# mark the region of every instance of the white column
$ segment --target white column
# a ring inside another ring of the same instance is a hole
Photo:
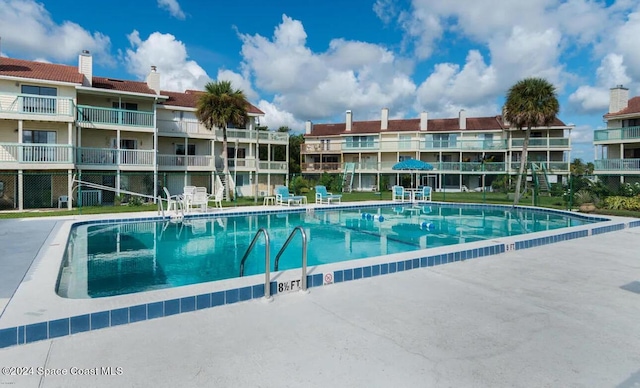
[[[23,211],[24,207],[24,189],[23,174],[23,170],[18,170],[18,209]]]
[[[121,178],[120,165],[121,161],[120,138],[120,132],[119,128],[116,132],[116,194],[120,196],[120,190],[121,184],[120,180]]]
[[[19,163],[23,161],[23,146],[21,145],[23,142],[23,120],[18,120],[18,143],[20,144],[18,147],[18,163]]]
[[[153,119],[154,123],[153,146],[153,186],[152,191],[153,199],[153,204],[157,203],[157,196],[161,193],[158,193],[158,164],[157,160],[158,146],[158,137],[157,114],[157,108],[155,100],[153,106],[154,117]],[[155,248],[154,250],[154,259],[155,257]],[[155,245],[155,239],[154,242]]]
[[[72,208],[72,204],[73,184],[73,171],[74,170],[70,169],[66,172],[68,172],[68,178],[67,176],[68,181],[68,185],[67,190],[68,191],[67,195],[68,195],[67,207],[70,211]]]

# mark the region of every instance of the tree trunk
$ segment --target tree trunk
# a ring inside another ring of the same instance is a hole
[[[526,165],[528,157],[528,146],[530,134],[530,127],[528,127],[525,132],[525,137],[523,142],[523,146],[521,154],[521,161],[514,199],[514,207],[518,204],[521,197],[521,188],[523,175],[525,175],[527,170]]]
[[[227,140],[227,130],[226,125],[222,127],[223,133],[223,174],[225,178],[225,182],[224,187],[226,200],[230,202],[230,192],[229,188],[230,182],[230,176],[228,164]]]

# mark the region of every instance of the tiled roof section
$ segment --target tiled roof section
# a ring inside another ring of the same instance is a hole
[[[164,95],[170,97],[164,103],[164,105],[172,106],[189,107],[195,108],[197,103],[198,97],[205,92],[194,90],[186,90],[184,93],[168,91],[161,91],[161,95]],[[247,109],[248,113],[260,115],[265,115],[262,111],[253,105],[249,103]]]
[[[629,114],[640,113],[640,96],[636,96],[628,100],[628,107],[618,112],[610,113],[605,114],[604,117],[609,117]]]
[[[81,84],[84,76],[78,72],[78,68],[73,66],[47,63],[0,57],[0,75],[52,81],[64,82]]]
[[[146,82],[112,79],[113,78],[95,77],[95,75],[92,79],[92,87],[100,89],[106,89],[125,92],[129,92],[155,95],[156,93],[151,89],[147,86]]]
[[[420,119],[403,119],[401,120],[389,120],[388,129],[384,131],[380,130],[381,125],[381,121],[354,121],[350,132],[345,131],[346,123],[328,124],[314,124],[310,136],[323,136],[338,135],[348,133],[362,134],[369,133],[408,131],[419,131],[420,127]],[[502,120],[500,116],[495,116],[491,117],[475,117],[467,118],[467,130],[494,130],[503,128]],[[428,119],[428,131],[432,132],[437,131],[460,131],[458,118],[449,118],[447,119]]]

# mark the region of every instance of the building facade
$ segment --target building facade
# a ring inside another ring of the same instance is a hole
[[[392,170],[393,165],[407,158],[412,158],[430,163],[435,169],[419,173],[417,184],[432,186],[436,191],[451,191],[480,190],[484,187],[490,187],[493,181],[500,176],[518,174],[525,132],[509,126],[501,116],[483,117],[468,117],[463,109],[457,118],[430,119],[425,111],[416,119],[390,120],[388,108],[381,110],[381,119],[373,121],[352,121],[352,111],[347,111],[345,123],[321,124],[306,123],[305,142],[301,148],[302,173],[308,176],[316,176],[324,172],[345,174],[345,187],[357,191],[384,190],[401,181],[406,172]],[[529,159],[541,171],[545,171],[549,183],[559,182],[569,174],[570,147],[570,127],[557,118],[550,127],[532,128],[529,146]]]
[[[610,99],[609,112],[604,117],[607,127],[603,129],[594,131],[594,144],[595,148],[594,163],[594,173],[603,181],[613,187],[623,183],[631,183],[640,182],[640,95],[629,99],[629,90],[621,85],[618,85],[610,90]]]
[[[222,131],[218,129],[208,130],[195,118],[195,107],[200,91],[171,92],[160,89],[160,75],[153,66],[145,82],[93,76],[93,57],[86,51],[79,55],[78,67],[6,58],[0,58],[0,209],[21,209],[71,206],[81,200],[86,205],[113,204],[121,190],[152,196],[160,195],[164,186],[172,193],[181,193],[185,185],[205,186],[212,193],[223,169],[222,158]],[[285,184],[288,174],[288,161],[272,160],[273,147],[288,147],[288,134],[258,130],[259,118],[265,114],[254,106],[248,105],[249,119],[244,128],[228,128],[228,151],[231,176],[230,186],[239,196],[268,195],[276,184]],[[113,189],[83,189],[79,199],[75,180],[93,183]],[[258,157],[260,147],[266,156]],[[62,203],[67,197],[73,200]]]

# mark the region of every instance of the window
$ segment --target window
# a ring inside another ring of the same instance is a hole
[[[400,155],[398,158],[398,162],[402,162],[404,161],[412,158],[412,156],[404,155]]]
[[[23,133],[23,143],[32,144],[56,144],[56,131],[24,130]]]
[[[532,131],[530,135],[533,138],[539,138],[543,137],[542,132],[540,131]]]
[[[375,143],[375,136],[353,136],[346,138],[346,146],[349,148],[373,148]]]
[[[38,162],[55,161],[56,155],[54,148],[43,146],[23,146],[23,160],[27,162]],[[28,144],[56,144],[56,131],[45,131],[23,130],[23,143]]]
[[[185,148],[184,144],[176,144],[175,147],[175,154],[178,155],[185,155]],[[196,155],[196,145],[194,144],[189,144],[187,148],[187,155]]]
[[[448,134],[434,134],[426,135],[425,139],[426,141],[427,147],[438,148],[455,148],[457,144],[457,134]]]
[[[120,123],[128,125],[136,125],[138,117],[136,113],[131,111],[138,111],[138,104],[134,103],[124,102],[113,102],[112,105],[114,109],[121,109],[125,112],[112,112],[112,123]]]
[[[640,126],[640,118],[635,118],[637,119],[632,119],[622,120],[622,127],[631,127]]]
[[[56,103],[57,89],[52,87],[47,87],[27,85],[22,85],[21,90],[22,94],[34,95],[42,97],[23,96],[22,110],[26,113],[51,114],[56,114]]]
[[[411,135],[400,135],[399,138],[399,149],[410,149],[411,147]]]

